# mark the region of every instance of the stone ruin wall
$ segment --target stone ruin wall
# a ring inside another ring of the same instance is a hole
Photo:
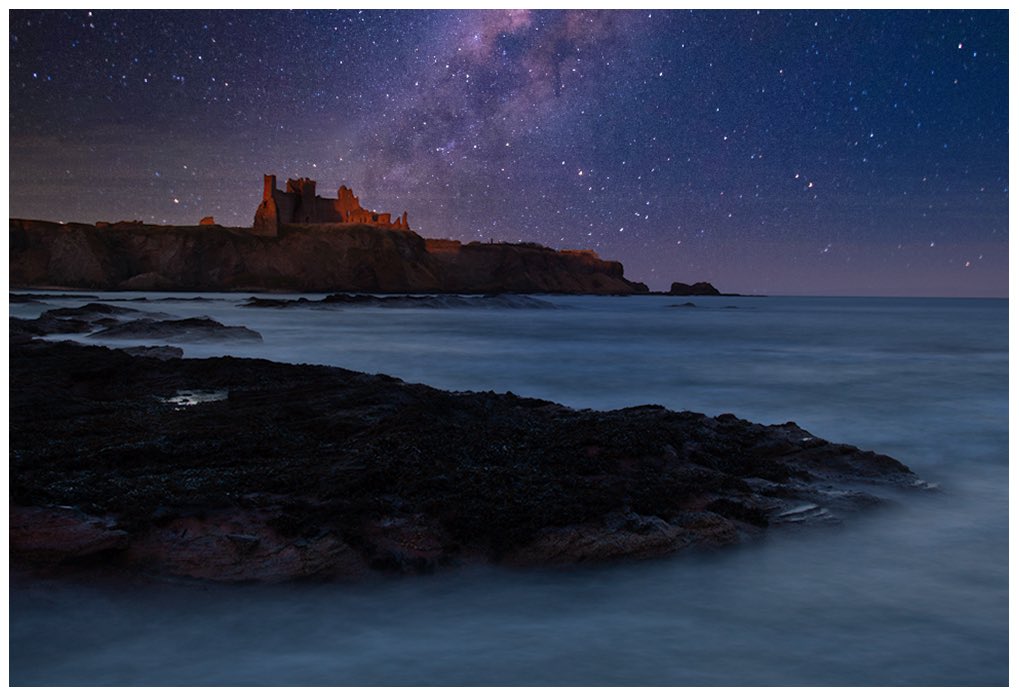
[[[371,225],[388,229],[410,230],[406,211],[393,222],[391,213],[381,213],[363,208],[358,199],[348,187],[342,185],[337,192],[337,199],[325,198],[316,195],[316,181],[306,178],[288,179],[285,191],[276,189],[276,175],[265,175],[262,201],[256,211],[253,229],[255,233],[265,235],[277,235],[281,225],[296,224],[354,223]]]

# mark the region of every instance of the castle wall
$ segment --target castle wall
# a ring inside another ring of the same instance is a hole
[[[340,223],[344,222],[340,213],[336,210],[334,200],[320,197],[316,197],[315,202],[315,216],[318,222]]]
[[[307,178],[287,179],[286,192],[276,189],[276,175],[265,175],[264,180],[263,200],[256,212],[254,227],[259,234],[278,234],[279,226],[286,224],[358,223],[393,229],[409,230],[406,212],[394,222],[391,213],[380,213],[363,208],[351,189],[341,186],[338,190],[336,199],[324,198],[316,195],[316,181]]]
[[[295,215],[298,207],[298,198],[296,194],[290,193],[285,193],[276,189],[273,195],[279,214],[279,222],[286,223],[294,222]]]
[[[334,203],[334,208],[344,221],[348,219],[354,211],[362,210],[358,197],[353,194],[352,190],[342,185],[337,192],[337,198]]]

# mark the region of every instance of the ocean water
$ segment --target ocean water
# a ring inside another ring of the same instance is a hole
[[[227,587],[201,583],[96,583],[13,579],[10,597],[10,680],[13,685],[1000,685],[1008,682],[1008,309],[1006,300],[740,297],[711,298],[535,296],[555,304],[555,309],[244,308],[242,294],[170,294],[100,293],[106,302],[183,317],[205,315],[262,332],[263,344],[184,344],[185,356],[235,355],[341,366],[449,389],[510,391],[582,408],[608,409],[649,403],[770,423],[795,422],[816,435],[889,454],[938,487],[931,491],[889,492],[889,504],[832,527],[770,530],[762,540],[719,552],[683,554],[660,560],[564,570],[460,569],[428,576],[349,583]],[[44,306],[12,304],[11,316],[34,317],[51,306],[77,306],[88,301],[53,297]]]

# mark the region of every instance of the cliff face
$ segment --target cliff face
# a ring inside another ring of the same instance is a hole
[[[613,293],[647,292],[646,286],[625,280],[622,266],[619,262],[601,260],[591,251],[570,251],[556,252],[536,244],[484,244],[475,242],[464,245],[451,240],[425,240],[427,251],[440,265],[446,278],[452,279],[475,292],[513,291],[518,292]]]
[[[364,225],[289,225],[276,237],[259,236],[250,230],[208,225],[188,227],[120,223],[100,227],[74,223],[67,224],[10,219],[10,285],[18,287],[62,287],[119,290],[225,290],[419,292],[501,292],[646,293],[646,287],[625,280],[621,263],[603,261],[590,253],[562,253],[536,245],[482,244],[425,240],[412,232]]]

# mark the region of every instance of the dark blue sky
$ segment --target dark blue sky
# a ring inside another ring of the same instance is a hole
[[[425,237],[535,241],[556,248],[590,248],[624,263],[627,277],[664,290],[670,282],[707,280],[726,291],[778,294],[925,295],[1007,295],[1008,217],[1008,12],[825,12],[645,11],[385,12],[95,11],[10,11],[10,216],[87,222],[128,219],[191,225],[207,214],[226,225],[250,225],[261,194],[262,173],[316,178],[323,196],[347,183],[370,209],[410,213],[411,226]]]

